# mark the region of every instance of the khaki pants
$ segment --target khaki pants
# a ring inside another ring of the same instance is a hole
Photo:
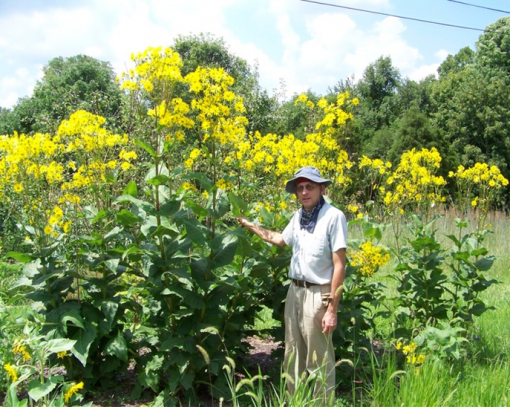
[[[315,395],[325,401],[333,397],[335,385],[335,361],[334,350],[330,334],[325,335],[322,331],[322,320],[327,308],[322,299],[330,295],[330,285],[303,287],[299,287],[291,282],[286,298],[285,311],[285,351],[284,368],[294,381],[310,375],[314,376],[319,373],[319,379],[316,383],[315,390]],[[288,380],[288,390],[292,395],[295,390],[295,384]]]

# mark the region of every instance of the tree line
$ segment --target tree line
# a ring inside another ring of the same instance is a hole
[[[437,148],[443,160],[441,167],[444,176],[462,166],[469,167],[478,162],[485,162],[499,167],[506,178],[510,178],[510,130],[508,125],[510,117],[510,17],[503,17],[487,27],[476,43],[474,50],[467,46],[454,55],[449,55],[438,69],[438,76],[431,75],[418,82],[402,76],[389,56],[381,56],[368,66],[358,81],[353,77],[342,79],[330,87],[326,98],[333,98],[339,93],[347,91],[361,102],[353,109],[355,120],[346,127],[340,144],[353,159],[362,157],[379,158],[397,165],[402,153],[413,148]],[[68,119],[78,108],[106,117],[106,126],[112,130],[129,133],[142,124],[132,114],[132,101],[127,94],[121,91],[114,80],[116,76],[110,64],[85,55],[78,55],[69,58],[55,57],[45,66],[43,77],[36,85],[32,96],[21,98],[12,109],[0,108],[0,134],[26,133],[55,133],[62,120]],[[221,67],[235,79],[234,89],[243,96],[249,122],[247,132],[279,135],[292,134],[298,138],[304,137],[314,120],[310,115],[310,111],[295,103],[298,94],[286,99],[283,82],[281,88],[271,94],[260,86],[257,67],[251,67],[246,61],[230,52],[225,40],[202,34],[195,36],[180,36],[170,45],[183,59],[182,74],[186,74],[195,70],[198,66]],[[307,93],[309,99],[316,103],[322,96],[310,89]],[[510,196],[507,191],[499,202],[500,208],[505,208]]]

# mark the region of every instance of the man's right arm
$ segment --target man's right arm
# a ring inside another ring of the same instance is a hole
[[[283,238],[282,234],[262,228],[261,226],[257,225],[250,221],[245,217],[238,217],[237,220],[240,226],[249,230],[257,235],[267,242],[280,247],[285,247],[286,244]]]

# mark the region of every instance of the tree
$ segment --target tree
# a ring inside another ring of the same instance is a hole
[[[486,27],[485,33],[480,35],[479,39],[476,44],[476,60],[478,65],[493,69],[501,69],[510,75],[510,17],[504,17]]]
[[[457,73],[461,71],[466,67],[474,64],[475,60],[475,53],[472,49],[468,47],[463,47],[455,56],[448,55],[444,62],[439,66],[438,71],[440,77],[445,77],[451,73]]]
[[[437,106],[437,111],[434,115],[434,122],[445,139],[457,153],[459,163],[465,166],[470,166],[478,162],[485,162],[498,165],[507,179],[509,175],[507,164],[510,159],[510,130],[508,126],[510,119],[510,77],[503,71],[480,66],[470,66],[457,73],[450,73],[445,79],[438,81],[434,88],[432,97]]]
[[[109,63],[100,61],[87,55],[79,55],[67,58],[58,57],[53,59],[43,68],[44,76],[36,85],[32,97],[20,99],[10,112],[11,124],[10,133],[17,131],[21,133],[47,132],[51,133],[56,131],[61,121],[69,118],[71,114],[80,109],[105,117],[109,126],[118,125],[118,116],[122,94],[115,82],[115,75]]]
[[[358,89],[361,97],[369,102],[372,108],[376,109],[381,106],[385,99],[394,95],[400,82],[400,73],[397,68],[392,66],[392,62],[390,57],[381,57],[366,68],[364,72],[363,77],[358,85]]]

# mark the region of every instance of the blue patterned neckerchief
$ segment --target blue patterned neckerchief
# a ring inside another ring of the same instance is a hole
[[[324,205],[325,201],[321,194],[319,201],[315,207],[309,211],[306,211],[303,206],[302,209],[300,221],[300,225],[301,229],[306,229],[309,233],[313,234],[317,221],[319,212],[323,205]]]

